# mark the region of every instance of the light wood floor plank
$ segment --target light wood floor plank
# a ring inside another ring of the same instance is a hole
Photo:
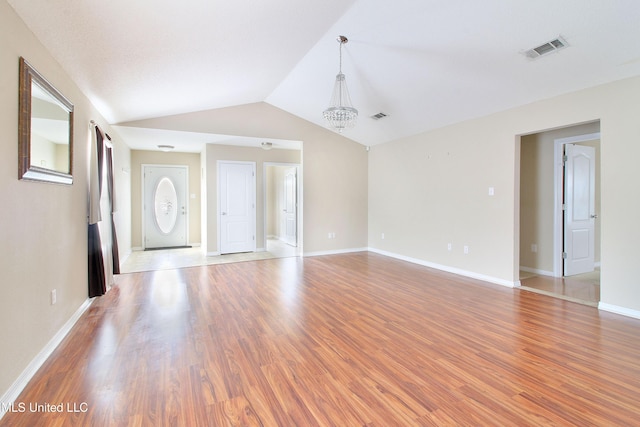
[[[365,252],[324,257],[274,259],[121,275],[111,293],[97,299],[18,398],[27,411],[6,413],[0,426],[77,425],[106,426],[424,426],[469,425],[566,426],[640,426],[640,321],[540,294],[506,288]],[[62,413],[29,411],[29,404],[65,405]],[[68,412],[74,405],[87,411]]]

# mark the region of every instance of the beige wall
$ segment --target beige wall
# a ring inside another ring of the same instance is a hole
[[[217,208],[217,162],[221,160],[256,162],[256,246],[259,250],[265,248],[264,234],[265,214],[264,202],[265,198],[264,187],[264,166],[265,162],[300,164],[301,152],[297,150],[290,150],[274,149],[266,151],[260,148],[242,147],[223,145],[210,144],[206,146],[207,168],[207,210],[208,214],[207,225],[208,232],[206,253],[219,253],[218,247]]]
[[[518,278],[520,238],[520,175],[520,141],[518,136],[599,120],[601,125],[601,218],[601,307],[616,311],[640,311],[640,287],[636,284],[640,273],[636,244],[640,237],[640,224],[636,219],[640,201],[640,190],[634,161],[640,154],[640,128],[637,117],[640,106],[640,77],[615,82],[549,99],[371,148],[369,160],[369,243],[371,247],[483,277],[505,284],[516,282]],[[488,196],[488,187],[495,187],[495,196]],[[463,245],[469,245],[469,254],[463,254]],[[453,243],[453,251],[446,250],[448,242]]]
[[[0,397],[4,394],[30,363],[87,299],[87,145],[89,138],[89,120],[96,120],[108,133],[115,136],[91,104],[65,72],[33,35],[5,1],[0,1],[0,139],[0,185],[4,203],[0,213],[0,270],[2,274],[0,285],[0,346]],[[18,180],[18,63],[20,55],[25,57],[44,77],[73,103],[75,108],[73,163],[74,181],[72,185],[58,185]],[[119,170],[126,167],[127,148],[114,140],[118,161],[123,163]],[[116,222],[126,227],[127,215],[117,214]],[[57,304],[50,305],[50,291],[57,289]],[[116,174],[116,187],[122,187],[121,174]]]
[[[305,254],[367,248],[367,153],[364,147],[336,133],[301,119],[265,103],[252,104],[127,123],[122,125],[196,132],[202,132],[303,141],[302,159],[303,169],[303,234]],[[208,247],[215,247],[216,228],[212,216],[213,206],[208,206]],[[328,232],[336,233],[336,239],[328,239]],[[216,178],[207,170],[208,182]],[[207,154],[207,164],[211,166],[211,160]],[[214,201],[209,193],[209,204]],[[207,185],[210,193],[212,187]]]
[[[138,250],[143,248],[142,241],[142,165],[175,165],[188,166],[189,174],[188,183],[189,187],[187,196],[188,200],[189,228],[188,245],[201,245],[201,162],[199,153],[185,153],[137,150],[131,150],[131,213],[132,217],[131,238],[132,247]]]
[[[552,275],[554,268],[554,205],[555,201],[554,182],[554,140],[579,135],[596,133],[600,131],[599,122],[575,126],[527,135],[521,138],[520,199],[520,266],[546,274]],[[595,193],[596,213],[600,212],[599,206],[600,202],[600,142],[580,143],[578,145],[588,145],[596,148],[596,180]],[[600,260],[600,223],[598,219],[595,223],[595,259],[598,264]],[[537,246],[537,252],[533,252],[531,248],[532,243]]]

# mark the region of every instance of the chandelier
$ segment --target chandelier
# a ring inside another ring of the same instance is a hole
[[[350,128],[354,127],[358,116],[358,110],[353,107],[351,101],[347,87],[345,77],[341,70],[342,64],[342,45],[349,41],[345,36],[340,35],[337,39],[340,47],[340,53],[339,72],[336,76],[330,107],[323,111],[323,117],[329,122],[329,126],[340,133],[346,128]]]

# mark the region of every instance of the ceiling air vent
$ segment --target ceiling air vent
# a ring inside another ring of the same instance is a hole
[[[548,54],[555,52],[568,46],[568,43],[560,36],[555,39],[536,47],[528,50],[524,52],[525,56],[531,59],[535,59]]]
[[[375,120],[379,120],[385,117],[387,117],[387,114],[381,112],[371,116],[370,117]]]

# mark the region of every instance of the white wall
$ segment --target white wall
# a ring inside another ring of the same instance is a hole
[[[503,284],[512,284],[518,280],[519,258],[519,200],[520,135],[601,120],[601,308],[640,315],[640,266],[636,244],[640,237],[640,223],[636,219],[640,201],[640,188],[635,161],[640,155],[640,122],[637,117],[640,106],[640,76],[568,94],[374,147],[369,154],[369,245],[376,249],[427,262]],[[495,196],[488,196],[488,187],[495,187]],[[463,245],[469,245],[469,254],[463,254]],[[452,252],[446,249],[449,242],[453,244]]]

